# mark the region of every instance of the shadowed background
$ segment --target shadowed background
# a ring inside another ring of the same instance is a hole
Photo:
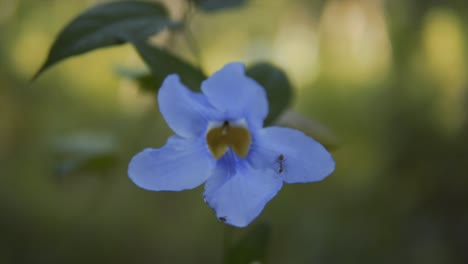
[[[336,172],[319,184],[285,185],[250,228],[262,221],[270,222],[272,230],[267,251],[267,263],[468,263],[468,189],[467,44],[468,4],[464,1],[346,0],[338,1],[274,0],[250,0],[244,6],[217,13],[197,13],[190,21],[196,47],[188,45],[184,37],[162,36],[158,41],[169,41],[171,50],[201,66],[209,75],[229,61],[270,61],[286,71],[294,87],[295,98],[291,108],[328,128],[321,139],[336,158]],[[29,81],[45,58],[54,38],[63,26],[81,12],[101,1],[19,0],[0,0],[0,263],[219,263],[222,257],[223,226],[202,199],[203,188],[177,193],[158,193],[141,190],[127,178],[127,165],[132,156],[146,147],[161,147],[171,133],[158,111],[155,91],[141,90],[136,83],[117,74],[122,68],[144,70],[144,65],[131,47],[127,45],[97,51],[60,63],[33,83]],[[174,18],[181,18],[186,7],[184,1],[166,1]]]

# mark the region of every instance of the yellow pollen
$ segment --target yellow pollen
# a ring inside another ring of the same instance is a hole
[[[228,151],[229,147],[240,157],[245,158],[248,154],[251,142],[251,136],[249,131],[246,127],[242,126],[237,126],[227,121],[225,121],[222,126],[216,127],[211,128],[206,135],[206,141],[210,151],[213,156],[217,159],[221,158],[224,154]]]

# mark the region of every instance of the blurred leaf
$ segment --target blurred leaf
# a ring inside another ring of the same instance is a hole
[[[161,85],[156,80],[153,74],[147,71],[137,70],[126,68],[118,68],[116,71],[118,75],[131,80],[137,83],[140,88],[145,91],[153,92]]]
[[[103,4],[88,10],[81,14],[65,27],[56,39],[50,50],[46,61],[36,74],[33,79],[35,79],[48,68],[61,60],[99,48],[122,44],[133,39],[141,39],[155,34],[167,27],[176,24],[171,22],[166,10],[161,4],[127,1]]]
[[[85,173],[104,173],[110,169],[117,165],[118,157],[115,148],[114,138],[105,134],[106,136],[80,132],[80,133],[61,138],[56,141],[53,148],[55,151],[57,156],[56,175],[61,182],[67,176],[70,176]]]
[[[114,153],[101,153],[78,158],[69,158],[62,161],[58,164],[56,174],[61,178],[65,176],[70,175],[82,173],[103,173],[107,171],[117,165],[117,155]]]
[[[198,68],[172,54],[167,51],[152,45],[147,40],[137,40],[132,42],[140,56],[147,64],[153,74],[156,85],[153,89],[158,89],[167,75],[177,73],[180,77],[183,83],[194,90],[200,90],[201,82],[206,79],[206,75]]]
[[[234,245],[228,253],[225,260],[225,264],[233,264],[260,263],[265,263],[266,257],[266,251],[270,237],[271,232],[271,228],[270,224],[264,222],[260,222],[255,226],[242,238]]]
[[[212,12],[224,9],[237,7],[242,5],[246,3],[248,1],[246,0],[193,0],[193,1],[198,8],[204,11],[208,12]]]
[[[312,119],[306,117],[296,112],[288,110],[281,114],[274,124],[280,126],[293,128],[301,131],[318,141],[323,145],[329,149],[336,147],[338,144],[338,140],[335,134],[329,128],[318,122]]]
[[[246,74],[254,79],[264,87],[267,93],[268,100],[269,104],[269,114],[265,121],[265,125],[269,125],[276,120],[279,115],[290,105],[293,93],[292,92],[292,87],[288,78],[286,74],[282,70],[275,66],[271,64],[265,63],[259,63],[249,67],[246,72]]]

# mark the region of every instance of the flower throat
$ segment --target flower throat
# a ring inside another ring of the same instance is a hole
[[[206,135],[206,141],[209,149],[214,158],[218,159],[222,157],[228,150],[230,147],[240,158],[245,158],[249,152],[251,141],[251,135],[244,120],[234,121],[236,122],[229,121],[219,122],[211,124]]]

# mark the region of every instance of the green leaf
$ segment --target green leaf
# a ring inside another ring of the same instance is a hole
[[[109,3],[100,5],[86,11],[80,15],[67,25],[58,36],[52,46],[45,62],[36,74],[33,79],[35,79],[42,73],[51,66],[62,60],[99,48],[122,44],[131,40],[146,38],[159,32],[169,26],[175,25],[175,22],[171,22],[166,10],[161,4],[129,1],[123,1],[121,2]]]
[[[269,115],[265,121],[265,125],[269,125],[278,118],[281,113],[289,107],[293,94],[290,82],[286,74],[280,68],[268,63],[258,63],[247,68],[246,73],[249,76],[254,79],[265,88],[267,94],[269,105]]]
[[[118,164],[118,156],[116,150],[115,141],[113,137],[108,135],[99,135],[81,132],[77,134],[71,135],[64,138],[59,138],[54,144],[53,148],[56,157],[55,176],[57,176],[57,180],[62,181],[74,178],[74,176],[91,175],[99,174],[104,175]]]
[[[240,6],[246,3],[248,1],[246,0],[193,0],[193,1],[198,8],[202,10],[207,12],[211,12],[229,8],[232,8]]]
[[[146,91],[153,93],[160,85],[160,83],[157,83],[155,78],[152,73],[146,70],[138,70],[122,67],[120,67],[116,69],[116,73],[120,76],[122,77],[133,81],[136,82],[141,90]]]
[[[226,257],[225,262],[227,264],[242,264],[259,262],[260,263],[265,263],[266,259],[266,254],[268,243],[270,238],[271,230],[271,225],[265,222],[261,222],[256,225],[242,238],[231,248]]]
[[[70,158],[63,160],[57,164],[56,171],[57,176],[61,178],[59,179],[63,181],[63,177],[83,173],[104,173],[115,167],[117,164],[118,156],[114,153],[101,153],[97,154],[85,156],[78,158]]]
[[[177,73],[185,85],[196,91],[200,90],[201,82],[206,79],[206,75],[198,68],[172,54],[167,51],[152,45],[147,41],[137,40],[132,42],[133,45],[136,49],[142,59],[143,59],[150,69],[154,77],[156,85],[153,89],[158,89],[167,75]]]

